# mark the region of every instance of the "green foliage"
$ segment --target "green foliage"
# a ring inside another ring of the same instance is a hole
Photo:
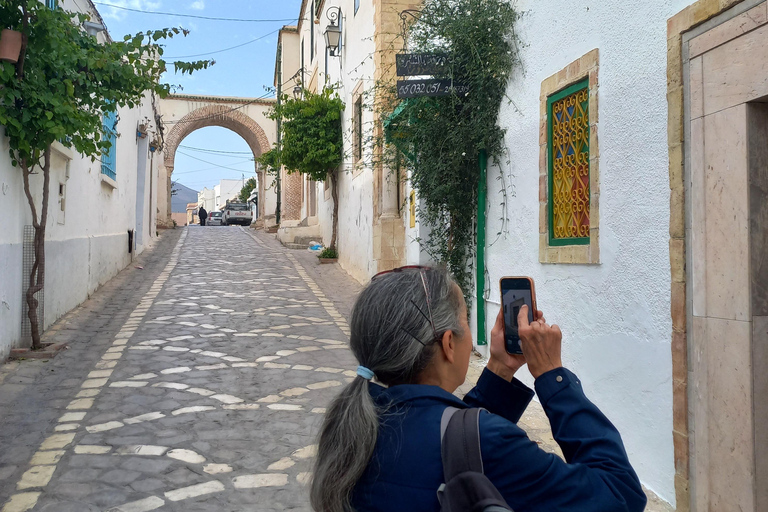
[[[345,107],[341,99],[329,88],[318,94],[305,90],[301,99],[295,99],[283,96],[284,102],[277,106],[270,115],[272,119],[282,118],[282,145],[277,155],[272,155],[290,172],[299,172],[316,181],[324,181],[330,172],[335,170],[342,163],[343,149],[343,139],[341,125],[342,113]]]
[[[397,104],[384,114],[389,118],[397,106],[398,113],[391,121],[388,141],[409,157],[410,180],[424,206],[419,211],[419,220],[431,228],[430,238],[421,241],[426,251],[438,262],[447,264],[465,291],[471,290],[471,264],[475,251],[476,208],[479,179],[479,152],[485,149],[490,159],[499,159],[504,152],[503,131],[497,124],[498,114],[510,76],[519,66],[514,30],[519,14],[507,0],[427,0],[418,19],[410,28],[409,53],[446,53],[452,60],[450,71],[445,77],[469,86],[470,94],[435,98],[426,97],[416,98]],[[386,150],[383,155],[389,168],[395,168],[393,161],[401,156]],[[392,99],[396,92],[390,84],[383,92]]]
[[[5,125],[5,134],[9,139],[14,166],[21,161],[36,162],[44,150],[55,141],[66,137],[79,153],[96,159],[110,144],[102,139],[102,115],[123,106],[134,107],[140,104],[146,92],[153,92],[164,98],[170,91],[170,86],[159,82],[167,63],[162,59],[163,47],[157,42],[187,32],[179,28],[156,30],[125,37],[122,41],[101,43],[81,29],[81,24],[88,19],[86,15],[70,13],[62,9],[49,9],[39,0],[8,0],[0,3],[0,25],[26,33],[27,47],[23,60],[17,65],[0,62],[0,124]],[[199,61],[188,63],[174,63],[175,70],[183,74],[208,67],[213,61]]]
[[[327,259],[333,259],[338,258],[338,254],[336,250],[332,248],[327,248],[323,249],[318,256],[318,258]]]
[[[251,178],[246,181],[244,186],[241,190],[238,197],[239,201],[243,203],[247,203],[250,196],[252,192],[257,186],[257,182],[255,178]]]
[[[264,169],[266,173],[273,176],[277,176],[279,174],[280,164],[280,153],[279,148],[275,146],[271,149],[260,156],[256,160]]]

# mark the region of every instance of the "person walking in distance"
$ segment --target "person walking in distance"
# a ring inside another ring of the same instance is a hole
[[[205,226],[207,217],[208,217],[208,213],[207,212],[203,206],[201,206],[198,210],[198,215],[200,220],[200,224],[201,226]]]

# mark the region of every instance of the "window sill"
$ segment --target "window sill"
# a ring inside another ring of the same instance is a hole
[[[66,159],[72,161],[74,156],[74,153],[72,149],[63,145],[60,141],[54,141],[51,145],[51,149]]]
[[[100,174],[102,184],[104,184],[113,189],[117,189],[118,185],[117,182],[108,176],[104,174]]]

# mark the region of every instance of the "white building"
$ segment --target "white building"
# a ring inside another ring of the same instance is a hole
[[[198,194],[198,205],[203,207],[209,212],[215,211],[216,207],[216,193],[215,189],[209,189],[205,186]]]
[[[49,213],[46,223],[46,263],[43,324],[46,328],[64,314],[79,304],[127,265],[155,239],[157,189],[158,181],[158,156],[148,148],[150,136],[143,138],[138,137],[136,126],[148,123],[145,131],[157,131],[154,124],[155,114],[148,95],[140,108],[119,110],[118,136],[112,150],[115,168],[105,168],[99,161],[93,162],[59,143],[54,143],[52,154]],[[29,276],[23,274],[24,235],[25,226],[31,226],[31,213],[24,194],[21,171],[10,164],[8,140],[0,126],[0,214],[4,225],[0,232],[0,261],[4,270],[0,275],[0,360],[6,359],[10,349],[28,342],[22,339],[22,317],[24,284]],[[92,2],[59,1],[59,7],[68,10],[86,12],[99,19]],[[42,194],[42,176],[33,176],[31,187],[39,211]],[[103,31],[96,37],[103,42],[107,36]],[[129,247],[129,236],[133,236],[133,244]]]
[[[676,510],[768,510],[768,458],[768,378],[768,276],[766,260],[766,155],[768,83],[768,4],[763,0],[652,0],[641,2],[610,0],[585,5],[559,0],[540,2],[517,0],[516,7],[525,14],[517,27],[522,67],[511,79],[498,121],[505,130],[510,163],[492,164],[488,171],[487,232],[503,234],[486,247],[485,333],[478,340],[482,351],[499,305],[498,278],[507,275],[528,275],[535,279],[539,306],[564,330],[564,363],[580,375],[588,396],[606,412],[622,433],[631,460],[645,486]],[[303,83],[318,92],[326,81],[336,85],[347,107],[344,125],[350,159],[339,169],[339,263],[363,283],[378,271],[404,264],[428,263],[415,240],[423,234],[411,208],[398,208],[411,193],[386,178],[389,174],[366,164],[371,148],[355,145],[380,129],[370,109],[355,110],[375,80],[394,78],[383,71],[397,49],[398,11],[418,7],[418,2],[386,0],[303,0],[298,26],[283,28],[283,81],[299,68],[305,70]],[[550,226],[550,171],[553,149],[548,131],[549,105],[578,94],[585,108],[589,169],[587,216],[577,221],[583,229],[579,240],[563,240]],[[311,227],[315,212],[325,242],[329,242],[331,201],[326,187],[304,182],[299,186],[300,213],[283,224]],[[342,47],[337,58],[328,55],[322,38],[329,10],[341,10]],[[295,189],[283,178],[283,204],[290,206]],[[506,213],[497,199],[504,190],[508,198]],[[298,49],[289,59],[284,52],[298,41]],[[478,325],[476,299],[471,325]]]
[[[229,179],[222,179],[219,184],[214,186],[215,196],[215,210],[221,210],[226,205],[227,201],[232,201],[237,199],[244,185],[244,179],[239,179],[235,180]]]

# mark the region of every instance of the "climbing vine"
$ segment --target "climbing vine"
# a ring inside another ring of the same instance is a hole
[[[453,79],[455,84],[469,85],[469,94],[453,94],[443,97],[421,97],[397,102],[395,84],[379,85],[384,94],[382,117],[387,120],[382,155],[389,169],[396,168],[395,160],[406,156],[410,182],[421,202],[417,218],[431,230],[427,239],[419,241],[433,259],[448,266],[466,293],[470,290],[476,242],[477,197],[480,173],[478,160],[480,151],[485,150],[490,161],[499,161],[504,152],[504,130],[498,126],[497,118],[510,76],[520,67],[514,26],[521,16],[508,0],[426,0],[423,8],[408,29],[407,53],[440,53],[448,56],[450,65],[443,78]]]

